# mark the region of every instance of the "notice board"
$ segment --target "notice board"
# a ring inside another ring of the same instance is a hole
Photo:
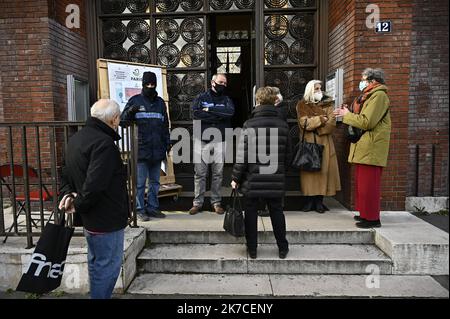
[[[169,107],[169,100],[167,86],[167,72],[165,68],[160,66],[120,61],[105,59],[97,59],[98,99],[114,99],[120,106],[122,111],[130,98],[135,95],[141,93],[142,87],[142,77],[144,72],[151,71],[157,75],[158,83],[157,88],[158,94],[165,101],[166,109],[169,119],[169,128],[171,125]],[[175,177],[172,156],[169,154],[165,163],[162,164],[160,185],[175,184]]]

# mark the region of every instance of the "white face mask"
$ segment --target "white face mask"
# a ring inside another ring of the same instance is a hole
[[[283,96],[280,94],[278,94],[277,97],[277,101],[275,102],[275,106],[279,106],[283,101]]]
[[[314,100],[318,102],[322,100],[323,96],[323,93],[321,92],[316,92],[318,93],[314,93]]]

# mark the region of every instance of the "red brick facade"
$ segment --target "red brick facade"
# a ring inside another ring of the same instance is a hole
[[[28,0],[19,2],[12,0],[3,0],[0,16],[0,121],[7,122],[23,122],[62,121],[67,120],[67,74],[73,74],[87,80],[88,74],[87,45],[84,20],[81,20],[81,28],[75,32],[65,27],[65,20],[68,14],[65,10],[66,4],[80,4],[80,13],[84,16],[83,0],[58,1],[52,0]],[[30,157],[30,164],[35,164],[36,152],[36,144],[34,131],[28,130],[26,135],[30,140],[27,146]],[[42,133],[41,139],[42,159],[46,164],[50,159],[50,153],[47,133]],[[22,148],[19,131],[14,131],[14,155],[16,159],[21,159],[21,152]],[[1,149],[0,158],[2,162],[7,162],[5,132],[0,132]]]
[[[409,149],[409,167],[414,168],[408,171],[408,185],[407,190],[408,196],[448,196],[448,172],[449,102],[449,85],[448,56],[449,44],[448,38],[449,32],[449,22],[448,18],[449,2],[444,0],[415,0],[412,13],[415,28],[412,32],[411,73],[409,102],[410,106],[409,115],[409,133],[408,137]],[[435,144],[435,168],[434,187],[432,187],[432,144]],[[416,185],[416,145],[419,145],[419,169],[418,188]]]
[[[339,68],[344,68],[344,101],[348,103],[357,95],[361,72],[367,67],[381,67],[386,71],[392,108],[393,132],[388,167],[384,170],[382,189],[382,209],[387,210],[404,210],[405,197],[417,194],[421,196],[431,195],[431,145],[436,144],[434,195],[448,197],[448,1],[440,0],[431,1],[381,0],[376,2],[380,9],[381,20],[392,20],[394,32],[386,34],[377,34],[366,26],[366,8],[373,1],[353,0],[329,0],[329,72]],[[13,0],[3,0],[0,15],[0,121],[51,121],[67,119],[66,75],[72,74],[88,80],[88,64],[87,41],[89,34],[96,31],[86,29],[86,0],[24,0],[19,3]],[[353,168],[347,163],[348,145],[343,135],[344,126],[340,125],[335,137],[343,191],[336,197],[348,207],[353,207]],[[65,25],[67,4],[80,5],[81,29],[70,30]],[[418,190],[415,185],[416,145],[420,145],[419,163],[420,170]],[[0,160],[4,161],[6,148],[1,146]],[[20,158],[20,142],[15,150]],[[1,145],[5,145],[0,134]]]

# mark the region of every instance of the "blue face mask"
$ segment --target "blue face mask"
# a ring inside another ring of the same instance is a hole
[[[364,91],[364,89],[368,86],[368,82],[366,81],[361,81],[359,85],[359,87],[360,91]]]

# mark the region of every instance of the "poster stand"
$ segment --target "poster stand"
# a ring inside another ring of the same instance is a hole
[[[169,100],[167,88],[167,73],[166,69],[160,66],[128,62],[105,59],[98,59],[97,62],[98,86],[98,90],[97,94],[99,99],[110,99],[110,90],[108,68],[108,64],[115,64],[123,66],[130,66],[147,67],[161,70],[162,80],[162,97],[165,102],[167,112],[169,119],[169,127],[171,127],[170,114],[168,106],[169,104]],[[182,186],[175,183],[175,175],[173,165],[172,154],[168,154],[167,158],[166,173],[161,169],[160,185],[160,189],[158,197],[168,197],[172,196],[174,200],[177,200],[182,190]]]

